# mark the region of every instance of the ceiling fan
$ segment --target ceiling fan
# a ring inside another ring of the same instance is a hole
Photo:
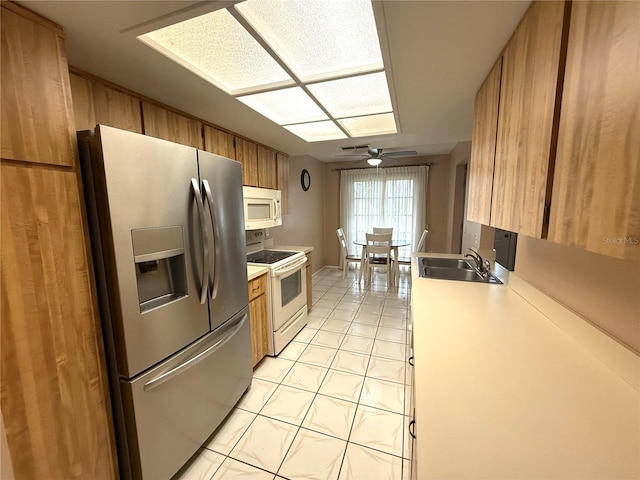
[[[398,151],[384,152],[384,149],[380,148],[373,148],[368,145],[360,145],[362,146],[342,147],[342,151],[353,150],[362,150],[366,149],[366,153],[357,153],[336,155],[336,157],[358,157],[364,160],[366,160],[369,165],[376,166],[380,164],[384,158],[402,157],[413,156],[418,153],[414,150]]]

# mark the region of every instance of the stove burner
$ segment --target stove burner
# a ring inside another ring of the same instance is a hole
[[[247,255],[247,262],[251,263],[266,264],[272,264],[289,257],[294,255],[298,252],[281,251],[269,250],[262,250],[257,252]]]

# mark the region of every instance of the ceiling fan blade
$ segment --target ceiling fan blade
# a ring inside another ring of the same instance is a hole
[[[368,154],[359,154],[355,153],[353,154],[342,154],[334,155],[334,157],[339,158],[365,158],[369,156]]]
[[[395,157],[410,156],[417,155],[417,152],[414,150],[406,150],[408,151],[403,151],[385,152],[381,155],[388,157]]]

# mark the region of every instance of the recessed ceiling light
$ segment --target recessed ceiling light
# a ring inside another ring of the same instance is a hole
[[[312,142],[348,138],[333,121],[323,121],[319,122],[307,123],[283,126],[288,130],[304,140],[308,142]]]
[[[371,0],[330,1],[305,0],[248,0],[234,6],[276,53],[295,73],[301,81],[306,82],[383,69],[383,64]]]
[[[299,87],[294,87],[267,92],[245,96],[237,97],[243,103],[280,125],[297,123],[310,122],[328,119],[328,117],[312,99]]]
[[[139,39],[278,124],[309,142],[397,132],[390,95],[383,64],[371,0],[249,0],[142,35]]]
[[[373,115],[342,119],[337,120],[348,132],[350,136],[357,137],[373,135],[377,135],[397,133],[397,129],[393,113],[384,113],[386,114]]]
[[[142,41],[202,77],[229,94],[235,95],[269,87],[280,87],[293,84],[294,80],[285,71],[267,52],[238,22],[226,9],[222,9],[169,26],[137,37]]]
[[[363,75],[308,85],[309,90],[317,99],[335,118],[350,117],[388,112],[392,111],[392,107],[386,77],[384,72]]]

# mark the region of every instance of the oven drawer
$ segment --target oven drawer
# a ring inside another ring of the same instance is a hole
[[[306,303],[291,319],[291,320],[282,326],[281,328],[274,332],[274,345],[275,355],[278,355],[284,348],[300,331],[308,322]]]

